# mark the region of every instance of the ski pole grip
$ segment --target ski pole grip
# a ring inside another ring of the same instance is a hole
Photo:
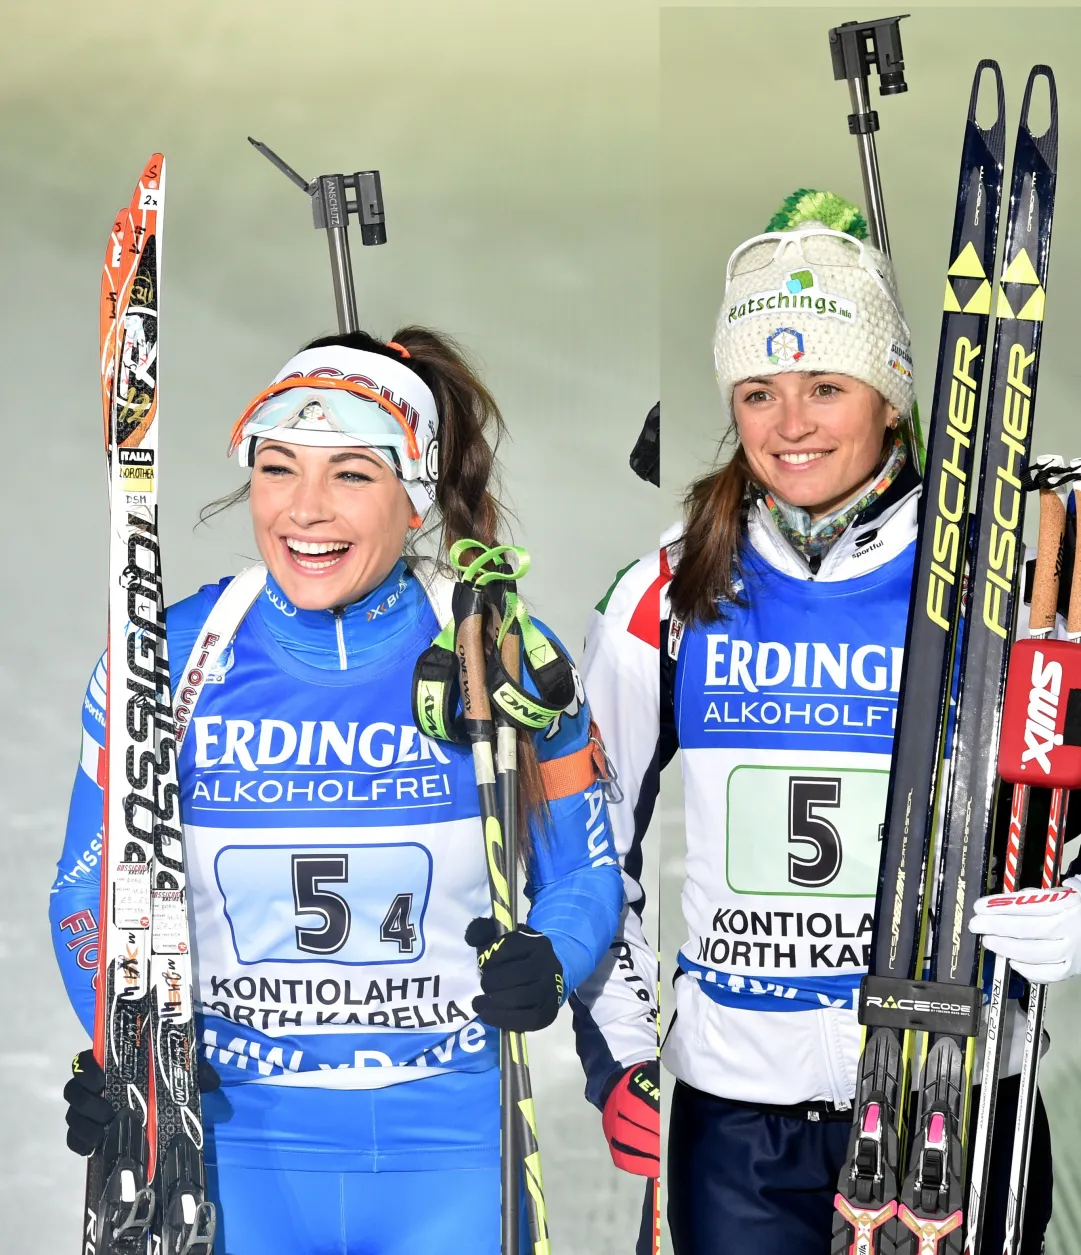
[[[1071,576],[1071,585],[1067,618],[1067,633],[1070,640],[1075,641],[1081,638],[1081,561],[1077,552],[1081,545],[1081,531],[1079,537],[1075,542],[1073,566]],[[1081,459],[1072,459],[1070,468],[1077,473],[1072,485],[1075,510],[1075,520],[1081,518]]]
[[[484,615],[486,600],[484,592],[473,585],[460,582],[456,585],[453,596],[454,614],[456,625],[456,652],[458,660],[462,709],[471,740],[480,735],[491,737],[491,709],[485,682],[485,667],[483,641]]]
[[[1030,608],[1030,635],[1034,637],[1048,637],[1054,632],[1066,523],[1066,504],[1063,492],[1047,481],[1040,484],[1039,494],[1040,508],[1038,542]],[[1063,465],[1063,459],[1054,455],[1045,455],[1037,460],[1037,475],[1042,470],[1050,471]]]

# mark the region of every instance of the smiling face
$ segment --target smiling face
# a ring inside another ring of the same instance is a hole
[[[380,584],[401,556],[409,529],[421,524],[405,491],[391,467],[370,450],[358,446],[326,447],[279,443],[271,439],[259,441],[251,480],[250,505],[255,537],[263,560],[289,600],[301,609],[317,610],[343,606],[360,598]]]
[[[763,486],[787,502],[806,510],[814,519],[837,509],[863,488],[880,464],[886,427],[896,427],[898,411],[874,388],[847,375],[817,372],[786,372],[742,381],[734,386],[732,402],[739,437],[754,475]]]

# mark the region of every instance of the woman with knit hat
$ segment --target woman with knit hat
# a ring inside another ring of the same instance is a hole
[[[715,372],[736,448],[730,460],[689,487],[684,525],[663,537],[660,549],[622,572],[594,615],[585,656],[584,681],[626,796],[611,812],[625,867],[635,869],[664,766],[681,749],[686,831],[685,931],[674,988],[675,1017],[661,1057],[676,1083],[663,1089],[671,1114],[668,1165],[668,1217],[676,1255],[825,1255],[831,1248],[833,1200],[847,1145],[860,1047],[855,995],[869,961],[881,838],[913,568],[920,480],[912,458],[914,386],[909,333],[889,259],[868,244],[860,211],[830,193],[800,191],[789,197],[767,228],[731,253],[714,343]],[[625,1166],[632,1127],[641,1150],[659,1146],[659,1119],[648,1123],[628,1081],[657,1050],[641,989],[654,989],[652,956],[632,905],[605,966],[575,994],[576,1020],[592,1098],[602,1106],[614,1157]],[[1024,1249],[1038,1251],[1050,1212],[1049,1138],[1041,1107],[1033,1152],[1044,1166],[1032,1175]],[[1001,1090],[999,1130],[1011,1131],[1016,1082]],[[1001,1249],[1002,1216],[991,1216],[986,1250]],[[1009,1168],[1000,1146],[991,1166],[993,1179]],[[657,695],[656,705],[627,698],[636,690]]]

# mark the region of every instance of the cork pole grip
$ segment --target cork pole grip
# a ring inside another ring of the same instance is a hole
[[[485,682],[484,654],[482,637],[483,629],[483,613],[472,613],[463,618],[458,627],[456,644],[459,666],[461,697],[463,713],[467,721],[489,722],[491,718],[491,710]]]
[[[1078,550],[1081,544],[1075,543],[1074,561],[1071,577],[1071,587],[1067,619],[1067,632],[1069,639],[1074,640],[1081,638],[1081,561],[1079,561]],[[1078,517],[1077,511],[1081,506],[1081,459],[1070,464],[1078,471],[1079,479],[1074,481],[1073,490],[1075,509],[1075,518]]]
[[[1041,488],[1039,495],[1040,509],[1038,544],[1030,610],[1030,635],[1034,637],[1049,637],[1054,632],[1066,521],[1066,508],[1064,500],[1054,489]]]

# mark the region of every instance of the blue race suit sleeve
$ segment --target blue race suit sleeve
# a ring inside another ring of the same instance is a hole
[[[91,678],[83,701],[81,759],[72,790],[64,845],[51,893],[49,913],[53,945],[67,993],[80,1022],[89,1034],[93,1033],[96,976],[99,938],[105,727],[105,659],[103,655]]]
[[[105,718],[107,663],[103,654],[91,676],[83,702],[81,753],[70,801],[64,845],[51,893],[49,915],[54,950],[70,1002],[84,1028],[92,1035],[95,1009],[96,970],[98,953],[105,766]],[[174,684],[187,659],[199,627],[226,581],[219,586],[210,586],[166,611],[171,670]]]
[[[623,885],[611,833],[603,782],[599,781],[580,792],[548,802],[548,820],[542,825],[533,825],[526,891],[531,903],[528,924],[548,936],[563,969],[564,999],[595,970],[616,933],[623,903]],[[585,748],[590,740],[590,712],[580,685],[576,682],[576,698],[549,729],[534,736],[538,762],[555,760]],[[526,675],[526,688],[533,689]],[[551,636],[539,622],[537,626]]]

